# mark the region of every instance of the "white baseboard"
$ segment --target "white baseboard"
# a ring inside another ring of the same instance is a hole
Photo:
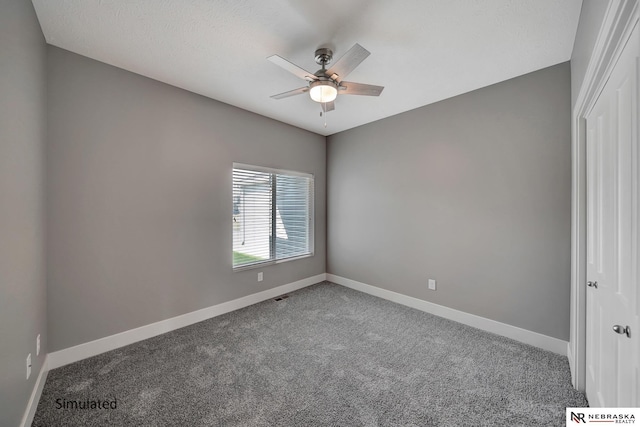
[[[202,309],[106,337],[47,354],[45,361],[47,368],[40,371],[46,376],[46,370],[53,369],[171,331],[267,300],[282,294],[300,289],[325,280],[433,314],[550,351],[566,356],[568,352],[568,342],[510,325],[453,309],[426,301],[331,274],[324,273],[304,279],[213,306]]]
[[[317,275],[230,301],[157,322],[68,348],[48,354],[48,369],[53,369],[90,357],[171,331],[267,300],[271,298],[309,286],[322,281],[326,280],[326,273]]]
[[[409,296],[331,274],[327,274],[326,280],[341,285],[407,306],[483,330],[489,332],[503,336],[562,355],[567,357],[567,350],[568,342],[514,326],[457,310]]]
[[[22,420],[20,424],[21,427],[31,427],[37,408],[46,380],[49,369],[48,364],[48,356],[45,356],[45,358],[36,381]]]

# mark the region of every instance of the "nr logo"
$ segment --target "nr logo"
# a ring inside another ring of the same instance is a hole
[[[571,412],[571,421],[578,423],[583,422],[581,423],[586,423],[585,418],[585,414],[583,413],[577,413]]]

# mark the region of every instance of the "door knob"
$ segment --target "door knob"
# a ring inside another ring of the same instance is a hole
[[[619,325],[614,325],[613,328],[614,332],[618,333],[619,334],[623,334],[630,338],[631,336],[631,331],[629,326],[623,327]]]
[[[588,287],[593,287],[597,289],[598,287],[598,282],[596,281],[588,281],[587,284]]]

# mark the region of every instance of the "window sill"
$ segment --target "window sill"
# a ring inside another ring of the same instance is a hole
[[[260,268],[267,266],[284,263],[285,262],[293,261],[311,257],[313,257],[315,253],[310,253],[308,254],[286,258],[278,260],[272,260],[250,264],[233,267],[233,272],[236,272],[248,270]]]

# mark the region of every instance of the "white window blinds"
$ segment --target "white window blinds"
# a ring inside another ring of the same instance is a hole
[[[275,170],[253,166],[234,164],[233,175],[233,267],[237,268],[309,255],[313,254],[313,175]]]

